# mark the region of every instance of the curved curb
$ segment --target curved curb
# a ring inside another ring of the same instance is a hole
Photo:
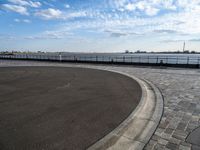
[[[148,81],[140,79],[126,73],[118,72],[120,71],[115,71],[108,69],[101,69],[97,68],[100,70],[104,70],[122,74],[132,78],[133,79],[137,81],[140,85],[142,89],[142,95],[140,103],[138,105],[135,110],[131,113],[127,119],[122,122],[119,126],[103,138],[88,148],[88,150],[102,150],[106,149],[111,150],[131,150],[129,149],[139,150],[143,149],[148,142],[155,131],[159,123],[162,116],[163,110],[163,98],[158,88]]]

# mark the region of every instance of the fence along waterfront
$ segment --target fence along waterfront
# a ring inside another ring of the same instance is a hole
[[[6,59],[33,60],[39,60],[67,62],[77,62],[106,63],[127,64],[131,64],[158,65],[168,66],[172,65],[176,66],[194,67],[199,68],[200,64],[200,57],[199,55],[195,56],[194,55],[190,56],[184,55],[185,56],[172,55],[168,56],[164,55],[159,55],[155,56],[151,55],[96,55],[92,54],[92,55],[87,54],[87,55],[82,54],[72,55],[62,55],[56,54],[58,55],[52,54],[23,54],[5,55],[1,54],[0,57],[2,59]]]

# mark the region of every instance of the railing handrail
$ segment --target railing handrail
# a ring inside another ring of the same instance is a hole
[[[142,56],[125,55],[120,56],[112,55],[114,56],[108,55],[109,56],[101,55],[76,55],[71,55],[73,54],[67,55],[63,55],[59,54],[55,55],[51,54],[18,54],[10,55],[0,54],[0,58],[17,59],[24,59],[39,60],[43,60],[62,61],[87,61],[96,62],[108,62],[115,63],[113,62],[122,63],[138,63],[161,64],[182,64],[189,65],[191,64],[196,65],[200,65],[200,56],[146,56],[148,55]]]

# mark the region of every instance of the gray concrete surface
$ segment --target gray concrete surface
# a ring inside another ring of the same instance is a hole
[[[30,150],[49,149],[68,149],[72,150],[85,149],[109,133],[121,123],[132,112],[139,102],[141,97],[141,89],[138,83],[129,77],[106,71],[102,71],[93,69],[53,67],[2,67],[0,70],[0,140],[0,149],[5,150],[20,150],[25,149]]]
[[[151,67],[143,68],[135,67],[127,66],[129,67],[121,66],[103,65],[71,64],[50,63],[40,62],[42,63],[35,62],[13,61],[0,61],[0,66],[32,65],[41,65],[72,66],[79,66],[108,69],[118,71],[124,72],[142,79],[145,79],[151,82],[158,87],[163,95],[164,99],[164,112],[160,123],[154,134],[149,142],[146,146],[145,149],[149,150],[153,149],[157,149],[161,150],[165,149],[167,150],[172,149],[189,150],[192,148],[192,144],[186,142],[187,136],[195,129],[200,126],[200,70],[198,69],[159,68],[149,68]]]

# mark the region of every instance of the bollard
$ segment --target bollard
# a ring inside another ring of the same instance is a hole
[[[160,60],[160,66],[164,65],[163,64],[163,60]]]
[[[60,53],[59,58],[60,63],[62,60],[62,55]]]

